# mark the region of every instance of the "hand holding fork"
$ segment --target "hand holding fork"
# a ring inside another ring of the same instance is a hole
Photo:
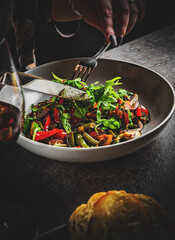
[[[70,79],[81,78],[82,81],[87,82],[89,76],[97,65],[97,61],[100,56],[108,49],[111,44],[117,47],[117,41],[114,35],[111,35],[110,39],[111,41],[111,43],[107,43],[105,42],[100,49],[94,56],[90,58],[86,58],[79,61],[79,62],[76,66]],[[121,43],[121,41],[118,45],[118,47]]]

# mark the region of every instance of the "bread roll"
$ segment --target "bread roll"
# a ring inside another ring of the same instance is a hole
[[[80,205],[72,214],[69,220],[69,231],[71,236],[71,240],[175,240],[175,225],[157,201],[150,197],[142,194],[131,194],[124,191],[117,191],[113,191],[96,193],[88,200],[87,204]]]

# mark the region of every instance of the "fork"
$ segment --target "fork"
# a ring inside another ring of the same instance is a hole
[[[71,79],[72,80],[76,78],[81,78],[82,81],[87,82],[89,76],[97,65],[97,61],[100,56],[108,49],[111,43],[107,43],[109,44],[104,44],[100,49],[93,57],[80,60],[78,64],[76,66],[73,72]]]

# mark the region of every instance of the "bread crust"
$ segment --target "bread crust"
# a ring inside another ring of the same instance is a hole
[[[69,228],[71,236],[71,240],[98,240],[96,239],[105,240],[171,240],[175,240],[175,225],[157,201],[150,197],[142,194],[131,194],[121,190],[122,191],[112,190],[114,191],[100,192],[92,195],[86,204],[79,205],[72,214],[69,221]]]

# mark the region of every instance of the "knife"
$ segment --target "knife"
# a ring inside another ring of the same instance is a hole
[[[87,93],[86,92],[76,88],[49,80],[43,79],[43,78],[28,74],[19,72],[20,73],[18,73],[22,83],[26,82],[24,83],[26,84],[22,85],[22,88],[27,90],[27,89],[32,91],[37,92],[44,94],[62,97],[65,98],[79,101],[83,101],[89,99],[89,97]],[[10,74],[9,73],[5,73],[1,82],[5,85],[9,82],[8,80],[10,76]]]
[[[89,97],[87,93],[86,92],[73,87],[69,86],[59,83],[48,80],[42,79],[35,79],[26,84],[22,86],[23,88],[28,89],[33,91],[42,93],[50,95],[53,95],[65,98],[79,101],[83,101],[88,99]]]

